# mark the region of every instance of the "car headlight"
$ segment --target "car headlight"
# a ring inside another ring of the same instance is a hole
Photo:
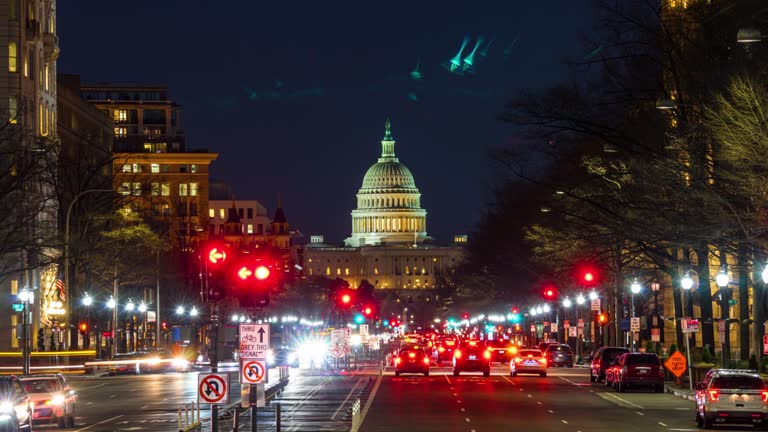
[[[62,395],[55,395],[51,400],[47,402],[47,404],[54,405],[61,405],[65,403],[65,397]]]
[[[184,368],[188,367],[189,362],[184,359],[178,358],[172,360],[172,365],[177,368]]]
[[[1,402],[0,403],[0,413],[12,413],[14,410],[14,405],[9,401],[3,401]]]

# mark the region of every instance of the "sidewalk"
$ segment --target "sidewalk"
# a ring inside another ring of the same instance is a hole
[[[692,391],[686,386],[682,386],[678,385],[673,382],[665,382],[665,392],[673,394],[678,397],[693,401],[695,400],[694,395],[696,391]]]

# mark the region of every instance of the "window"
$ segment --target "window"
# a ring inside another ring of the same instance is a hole
[[[126,122],[127,120],[127,110],[122,110],[118,109],[120,110],[114,110],[113,116],[113,120],[116,122]]]
[[[248,208],[247,211],[247,217],[248,219],[252,219],[253,217],[253,208]]]
[[[138,196],[142,195],[142,187],[141,183],[138,182],[134,182],[132,192],[133,190],[133,195]]]
[[[224,208],[220,208],[219,211],[219,218],[221,219],[225,219],[226,217],[226,213]]]
[[[244,216],[244,210],[243,208],[239,208],[238,211],[238,216],[241,220]]]
[[[253,224],[247,224],[247,234],[253,234]]]
[[[28,55],[24,57],[23,65],[24,71],[23,69],[24,76],[28,78],[30,75],[29,76],[30,70],[30,62],[29,55]]]
[[[190,183],[189,186],[189,192],[190,196],[197,196],[198,194],[198,183]]]
[[[11,41],[9,44],[9,72],[17,72],[17,45],[15,41]]]
[[[159,196],[160,194],[160,184],[155,182],[151,183],[151,195],[154,196]]]
[[[168,173],[170,170],[170,166],[167,164],[161,164],[160,167],[160,172],[163,173]]]
[[[182,173],[186,173],[186,167],[187,169],[186,165],[181,165],[180,168],[179,172]]]
[[[122,168],[122,172],[124,173],[128,173],[132,172],[130,164],[123,164]]]
[[[134,173],[138,173],[142,172],[141,165],[139,164],[133,164],[133,171]]]
[[[168,183],[162,183],[161,186],[161,195],[164,196],[170,196],[170,184]]]
[[[158,164],[151,164],[151,173],[159,173],[160,171],[160,165]]]
[[[13,20],[17,20],[18,18],[18,0],[10,0],[9,5],[9,19]]]
[[[193,173],[197,173],[197,165],[195,164],[191,164],[190,167],[190,172]]]
[[[123,195],[129,195],[130,193],[130,187],[131,187],[130,183],[124,182],[122,184],[120,188],[120,193]]]
[[[215,209],[211,208],[209,208],[209,218],[214,218],[215,216]]]
[[[44,87],[45,91],[49,91],[49,77],[50,75],[49,66],[50,65],[46,64],[44,70]]]
[[[9,99],[9,123],[12,124],[17,124],[17,119],[18,107],[17,98],[14,96],[10,96]]]
[[[260,235],[264,233],[264,229],[263,224],[257,224],[257,235],[258,233]]]
[[[348,276],[349,274],[349,268],[345,268],[344,270],[344,274]]]
[[[187,196],[188,194],[188,184],[184,183],[180,183],[179,186],[179,196]]]
[[[127,129],[122,127],[117,127],[115,128],[114,129],[116,138],[117,137],[125,137],[127,134]]]
[[[39,104],[39,132],[41,136],[48,136],[47,125],[47,108],[43,104]]]

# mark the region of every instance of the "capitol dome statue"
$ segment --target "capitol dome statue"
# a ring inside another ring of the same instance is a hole
[[[345,240],[346,245],[352,247],[391,244],[418,244],[430,239],[426,232],[426,211],[420,207],[420,193],[415,184],[412,173],[406,166],[399,162],[394,150],[395,141],[392,136],[390,121],[388,117],[385,123],[385,135],[381,142],[382,146],[381,156],[376,163],[369,168],[364,177],[362,186],[357,195],[357,209],[352,211],[352,236]]]

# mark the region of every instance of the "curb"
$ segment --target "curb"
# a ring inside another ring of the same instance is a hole
[[[672,394],[675,396],[692,401],[696,401],[695,400],[694,396],[688,394],[688,393],[665,385],[665,392],[668,393]]]

